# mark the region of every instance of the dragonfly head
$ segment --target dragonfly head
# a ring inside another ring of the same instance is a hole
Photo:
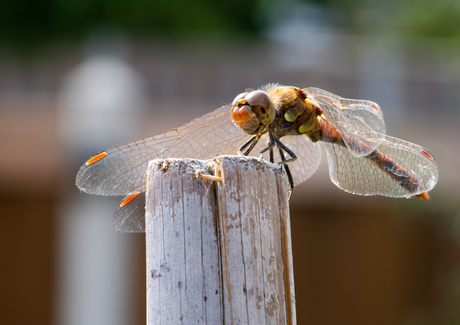
[[[242,93],[236,96],[232,104],[232,117],[238,127],[242,129],[249,134],[255,134],[264,126],[270,125],[274,121],[276,113],[275,108],[268,94],[260,89],[248,92]]]

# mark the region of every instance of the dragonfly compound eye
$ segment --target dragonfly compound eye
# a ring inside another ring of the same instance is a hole
[[[231,114],[233,120],[238,127],[248,134],[256,134],[259,130],[262,124],[248,102],[245,97],[249,93],[245,92],[240,94],[236,97],[232,103]]]
[[[246,101],[250,106],[252,110],[256,115],[260,122],[265,125],[270,125],[274,121],[275,117],[275,109],[273,104],[270,98],[267,93],[261,90],[255,90],[246,95],[245,98]]]
[[[245,103],[244,97],[247,95],[247,92],[243,92],[236,96],[232,103],[232,107],[234,107]]]

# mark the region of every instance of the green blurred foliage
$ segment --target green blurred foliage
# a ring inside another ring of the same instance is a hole
[[[399,32],[405,36],[426,37],[431,37],[460,40],[460,0],[387,0],[383,1],[365,0],[298,0],[307,3],[313,4],[321,7],[333,13],[332,17],[338,20],[342,20],[348,28],[360,32],[380,30],[391,30]]]
[[[296,1],[272,0],[240,0],[224,1],[202,0],[170,0],[166,1],[150,0],[25,0],[0,0],[0,43],[16,49],[31,50],[55,41],[74,41],[83,39],[94,30],[107,29],[117,29],[137,35],[153,33],[175,35],[185,32],[194,32],[212,31],[216,36],[220,33],[257,33],[271,22],[266,20],[276,19],[278,10]],[[382,30],[395,30],[409,36],[451,38],[460,40],[460,0],[389,0],[383,1],[361,0],[295,0],[322,8],[328,13],[325,17],[329,26],[348,29],[361,33]],[[269,12],[270,8],[277,8],[273,14],[263,17],[264,13]]]
[[[399,9],[396,13],[395,17],[400,28],[407,34],[411,36],[422,37],[427,37],[446,38],[460,40],[460,1],[456,0],[406,0],[399,3]]]
[[[142,0],[44,0],[37,1],[29,0],[0,0],[0,42],[17,48],[30,49],[51,41],[60,40],[79,40],[95,29],[119,29],[134,33],[193,31],[234,32],[257,32],[257,27],[253,20],[256,0],[240,0],[224,1],[202,0],[170,0],[166,1]]]

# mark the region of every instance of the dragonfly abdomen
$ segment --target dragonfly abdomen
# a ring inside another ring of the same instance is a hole
[[[393,179],[396,181],[410,193],[412,194],[419,193],[423,190],[422,186],[414,176],[409,173],[409,171],[404,168],[393,161],[393,160],[382,153],[376,150],[375,150],[366,157],[369,161],[382,170]]]
[[[374,165],[384,172],[412,195],[420,193],[417,197],[421,199],[427,199],[428,196],[421,192],[425,190],[420,182],[409,171],[381,152],[376,149],[374,149],[370,154],[361,158],[362,159],[367,159]],[[319,137],[319,140],[330,143],[346,147],[346,145],[341,134],[326,121],[322,118],[321,123],[321,129]],[[357,144],[371,151],[370,147],[363,143]],[[347,138],[350,142],[352,140]]]

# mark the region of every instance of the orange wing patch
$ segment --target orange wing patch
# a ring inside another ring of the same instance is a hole
[[[137,192],[139,191],[135,192],[126,197],[120,204],[120,207],[124,207],[125,206],[132,201],[138,196],[139,196],[141,192]]]
[[[435,160],[435,159],[431,153],[424,149],[421,149],[422,154],[426,156],[429,159],[434,162]]]
[[[87,161],[86,161],[85,165],[88,166],[103,158],[108,155],[107,152],[102,152],[94,156]]]

